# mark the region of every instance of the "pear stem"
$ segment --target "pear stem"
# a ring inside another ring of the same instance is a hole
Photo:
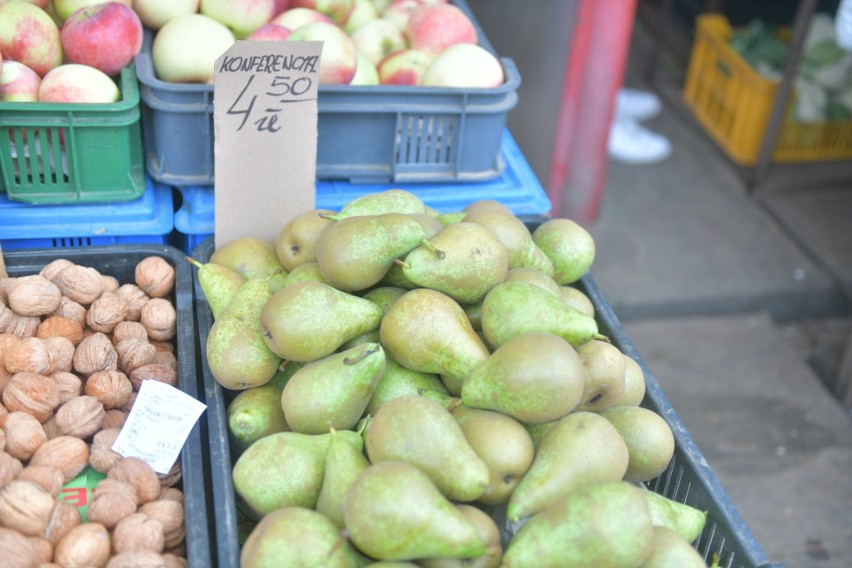
[[[338,221],[343,218],[338,214],[333,214],[321,213],[317,215],[322,218],[334,221]]]
[[[278,371],[285,371],[287,366],[290,362],[290,360],[284,359],[280,364],[278,368]]]
[[[396,264],[402,267],[403,268],[409,268],[409,265],[401,259],[398,258],[393,260],[394,264]]]
[[[191,257],[188,256],[184,258],[189,262],[189,263],[198,268],[200,268],[204,265],[198,261]]]
[[[610,338],[604,335],[597,333],[596,333],[592,336],[592,340],[593,339],[604,341],[608,343],[612,343],[611,342]]]
[[[422,246],[434,253],[438,259],[443,259],[446,257],[446,253],[433,245],[425,238],[420,241]]]
[[[358,362],[368,356],[379,351],[380,346],[377,342],[372,348],[366,350],[362,353],[355,357],[351,358],[347,357],[342,360],[345,365],[352,365]]]

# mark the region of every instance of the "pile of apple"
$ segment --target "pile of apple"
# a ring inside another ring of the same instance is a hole
[[[492,88],[504,83],[503,69],[496,57],[478,44],[476,27],[462,10],[445,0],[178,0],[166,3],[162,0],[134,0],[133,4],[144,25],[156,31],[152,47],[152,61],[159,80],[176,83],[212,83],[215,60],[239,39],[270,41],[295,40],[324,42],[319,73],[320,84],[382,85],[413,85],[443,87]]]
[[[84,0],[8,0],[0,3],[0,102],[112,103],[121,99],[120,91],[115,79],[141,49],[143,36],[142,23],[128,0],[121,2],[108,2]]]

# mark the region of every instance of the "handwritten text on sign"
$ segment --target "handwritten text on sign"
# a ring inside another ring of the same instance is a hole
[[[273,242],[287,220],[314,207],[315,201],[318,81],[322,43],[294,41],[239,41],[217,60],[214,79],[215,187],[215,247],[242,237],[256,237]]]

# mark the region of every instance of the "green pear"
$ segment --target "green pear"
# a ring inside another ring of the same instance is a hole
[[[707,516],[707,511],[700,510],[692,506],[675,500],[650,490],[645,490],[644,494],[647,500],[653,524],[657,526],[662,526],[674,531],[682,538],[689,543],[695,542],[701,534],[706,524]]]
[[[365,299],[369,300],[381,307],[384,314],[386,314],[393,303],[407,291],[407,289],[390,286],[379,286],[381,287],[374,288],[365,293],[362,297]]]
[[[386,403],[390,400],[404,396],[415,395],[424,395],[428,393],[434,393],[433,399],[449,399],[450,395],[438,376],[432,373],[427,373],[411,370],[401,365],[391,358],[387,356],[385,370],[365,410],[365,414],[373,415]]]
[[[485,544],[485,553],[479,557],[471,558],[430,558],[417,561],[420,568],[500,568],[503,549],[499,530],[494,520],[487,514],[475,506],[463,504],[456,504],[456,508],[466,516],[474,525]]]
[[[516,521],[540,512],[551,504],[572,492],[582,485],[589,482],[621,480],[627,469],[629,452],[626,444],[612,424],[604,418],[592,412],[576,411],[559,420],[547,433],[541,441],[530,469],[518,484],[510,498],[507,514],[509,520]]]
[[[283,390],[283,389],[295,373],[297,371],[307,363],[285,360],[279,366],[278,370],[268,384],[274,385]],[[280,403],[280,395],[279,397],[279,405]]]
[[[613,404],[613,406],[638,406],[643,400],[645,395],[646,389],[645,375],[640,365],[632,358],[624,353],[625,372],[624,377],[624,390],[619,398]]]
[[[289,432],[280,432],[262,438],[254,443],[241,454],[234,465],[232,475],[235,493],[252,517],[258,519],[271,512],[282,507],[299,506],[314,509],[323,483],[326,452],[331,440],[331,434],[311,435]],[[336,433],[360,450],[363,446],[362,436],[352,431],[341,431]]]
[[[641,489],[623,481],[592,482],[580,487],[565,496],[555,499],[550,506],[529,520],[512,538],[503,557],[503,568],[561,568],[567,566],[578,568],[612,568],[639,567],[650,557],[653,547],[653,527],[647,505]]]
[[[386,358],[381,345],[377,343],[365,343],[342,352],[333,354],[307,364],[296,372],[283,389],[281,396],[281,403],[287,423],[292,431],[308,434],[323,434],[331,428],[342,430],[353,428],[361,417],[384,371]]]
[[[382,309],[372,302],[336,289],[329,285],[317,282],[298,282],[277,291],[266,303],[260,315],[260,325],[263,332],[263,337],[270,349],[284,359],[305,362],[320,359],[336,351],[343,343],[363,333],[378,328],[383,316]]]
[[[584,370],[576,350],[565,339],[549,333],[529,332],[511,339],[496,349],[482,364],[478,365],[462,383],[461,397],[464,404],[471,407],[499,411],[522,422],[531,423],[549,422],[561,418],[576,408],[583,392]]]
[[[704,560],[695,548],[674,531],[663,526],[653,526],[652,553],[639,568],[707,568]]]
[[[264,340],[260,324],[260,314],[272,294],[268,279],[258,278],[246,282],[237,292],[227,307],[214,322],[210,330],[206,345],[206,355],[210,371],[216,381],[224,388],[232,390],[242,390],[263,385],[274,376],[281,362],[280,358],[269,348]]]
[[[294,283],[306,281],[312,281],[330,284],[329,283],[322,274],[317,263],[315,262],[306,262],[293,268],[285,278],[283,284],[285,287]]]
[[[524,282],[505,282],[493,288],[485,297],[482,310],[482,327],[489,344],[496,348],[516,336],[535,331],[548,332],[561,337],[576,347],[593,339],[603,337],[599,334],[596,321],[566,304],[559,298],[537,286]]]
[[[425,231],[417,221],[408,215],[399,213],[386,213],[381,215],[368,215],[343,218],[323,231],[316,243],[315,251],[320,271],[328,282],[337,289],[347,292],[364,290],[380,282],[398,257],[403,256],[426,240]]]
[[[463,211],[468,213],[486,211],[493,211],[514,216],[514,213],[511,208],[500,202],[493,199],[483,198],[471,202],[463,208]]]
[[[322,513],[340,528],[344,529],[344,508],[347,495],[357,476],[370,465],[362,450],[352,445],[352,443],[332,432],[328,449],[326,453],[324,476],[315,511]]]
[[[534,449],[531,437],[521,424],[507,415],[491,411],[471,408],[462,405],[453,409],[451,413],[461,427],[466,439],[475,452],[487,465],[490,473],[488,489],[478,501],[487,505],[498,505],[506,503],[517,484],[530,467],[534,457]]]
[[[413,560],[436,557],[474,558],[486,553],[485,543],[473,523],[442,494],[428,476],[415,466],[397,461],[375,463],[360,473],[348,494],[344,510],[345,525],[353,544],[368,556],[380,560]]]
[[[209,258],[209,262],[226,266],[237,272],[248,280],[271,277],[269,284],[273,290],[279,289],[288,272],[280,262],[272,244],[264,240],[252,237],[240,237],[224,244],[215,250]]]
[[[355,568],[352,546],[331,521],[318,512],[302,507],[286,507],[271,512],[260,521],[246,541],[240,552],[240,568],[301,568],[309,566],[328,568]]]
[[[460,304],[468,318],[472,328],[476,331],[481,331],[481,325],[482,301],[478,301],[480,302],[472,303]]]
[[[413,214],[428,214],[429,210],[418,196],[403,189],[390,189],[385,191],[368,193],[357,197],[349,201],[341,208],[340,212],[332,217],[339,220],[348,217],[359,216],[378,215],[390,213]]]
[[[463,379],[469,375],[473,368],[488,358],[488,350],[471,326],[463,309],[451,298],[437,291],[422,288],[409,291],[396,300],[381,321],[380,330],[381,343],[393,359],[409,369]]]
[[[323,217],[322,214],[333,215],[334,211],[326,209],[311,209],[297,215],[286,222],[273,243],[279,261],[288,271],[292,271],[297,267],[305,263],[316,262],[315,245],[318,238],[326,228],[334,223],[334,221]]]
[[[555,268],[553,263],[541,248],[534,242],[527,262],[527,266],[540,271],[549,276],[554,277],[555,275]]]
[[[600,415],[607,419],[618,431],[627,445],[629,453],[628,467],[623,479],[632,482],[647,482],[659,476],[669,465],[674,454],[675,442],[671,427],[659,414],[647,408],[635,406],[625,406],[621,407],[612,407],[599,411]]]
[[[625,386],[625,362],[623,354],[618,348],[610,343],[599,340],[593,340],[577,347],[577,352],[583,365],[585,378],[583,391],[580,403],[577,407],[581,410],[600,411],[616,403],[623,394]]]
[[[427,397],[417,395],[401,397],[388,401],[373,415],[365,433],[365,444],[367,455],[371,463],[390,461],[399,461],[411,464],[421,469],[450,500],[464,502],[476,500],[482,496],[488,487],[490,473],[486,464],[468,443],[460,426],[447,409]]]
[[[552,421],[536,424],[532,424],[524,423],[524,426],[530,436],[536,451],[538,450],[541,441],[544,437],[557,422],[558,421]]]
[[[426,238],[431,239],[445,227],[436,217],[425,213],[411,213],[410,216],[419,223],[420,223],[424,230]]]
[[[469,211],[464,221],[479,224],[488,229],[507,249],[509,256],[509,269],[523,267],[538,269],[547,276],[552,275],[552,267],[548,268],[546,262],[542,260],[543,254],[538,250],[526,225],[518,218],[514,214],[491,210],[480,210],[476,211]]]
[[[366,565],[365,568],[418,568],[417,564],[410,562],[406,562],[382,561],[374,562]]]
[[[280,401],[282,389],[275,384],[267,384],[240,392],[227,406],[228,428],[231,440],[239,454],[260,438],[275,433],[289,430]]]
[[[210,307],[214,320],[218,318],[245,282],[245,278],[235,271],[225,266],[209,262],[203,264],[187,256],[186,260],[198,268],[197,277],[205,297]]]
[[[570,285],[566,285],[564,286],[560,286],[560,291],[559,296],[568,304],[575,308],[582,313],[590,317],[595,317],[595,310],[594,305],[588,296],[580,290]]]
[[[337,351],[344,351],[365,343],[380,343],[380,337],[378,329],[366,332],[351,339],[343,343]]]
[[[558,297],[561,297],[560,287],[551,277],[537,269],[522,267],[516,267],[509,270],[504,281],[507,282],[526,282],[540,287]]]
[[[436,218],[442,225],[446,227],[459,222],[463,220],[467,214],[467,212],[461,211],[455,212],[447,212],[439,214]]]
[[[410,281],[403,271],[403,262],[398,258],[391,266],[383,278],[380,280],[379,285],[386,287],[395,287],[407,290],[410,290],[418,287],[417,285]]]
[[[508,269],[508,251],[489,230],[479,225],[463,221],[446,227],[426,243],[408,253],[402,266],[403,273],[413,284],[442,292],[461,303],[472,303],[480,301],[489,290],[504,280]]]
[[[535,229],[532,234],[533,240],[551,261],[554,267],[554,279],[561,285],[567,285],[577,281],[586,273],[593,263],[595,256],[595,244],[594,240],[588,231],[575,221],[563,218],[556,218],[544,222]]]

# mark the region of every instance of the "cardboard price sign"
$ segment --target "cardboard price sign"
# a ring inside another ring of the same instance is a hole
[[[285,221],[315,206],[318,72],[322,42],[288,41],[278,42],[256,41],[239,41],[216,61],[214,83],[215,247],[240,237],[253,236],[273,243]]]

